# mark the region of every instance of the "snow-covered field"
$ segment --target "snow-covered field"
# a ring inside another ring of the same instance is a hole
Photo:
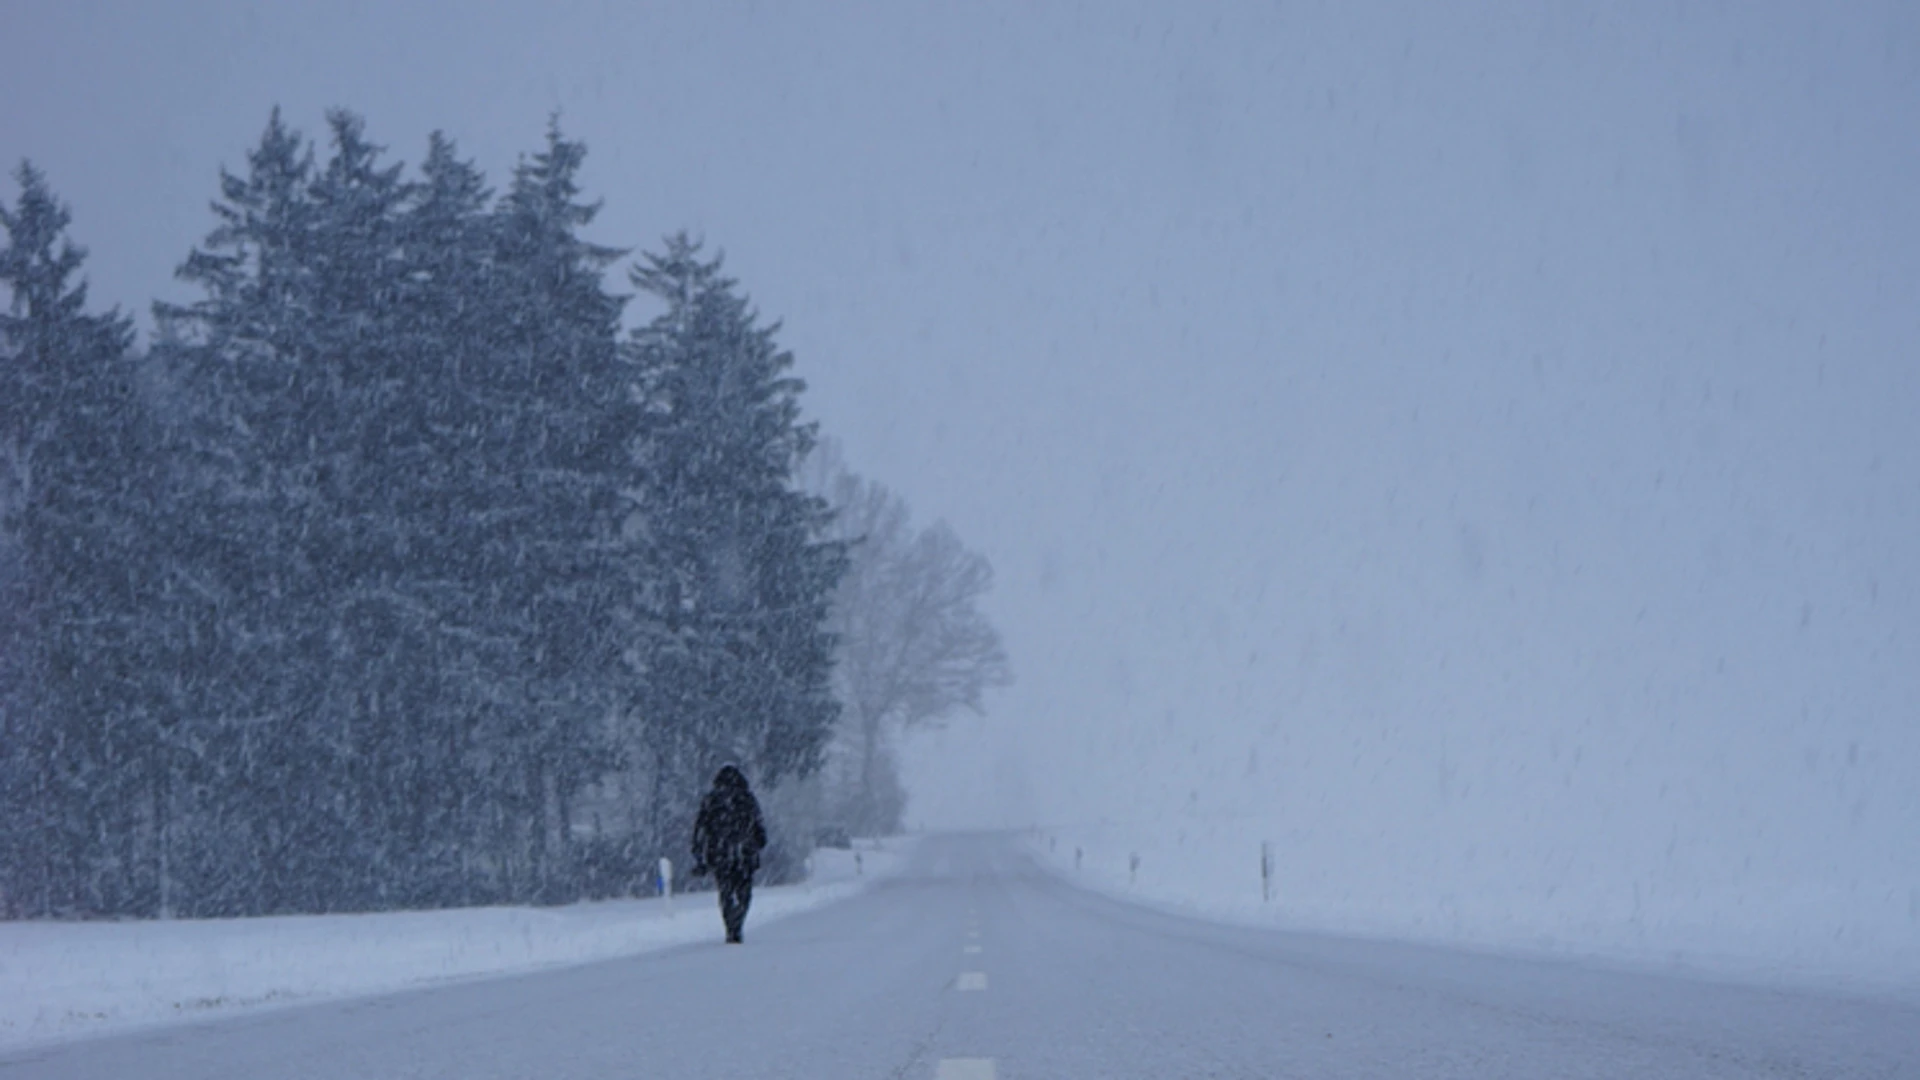
[[[663,899],[611,901],[552,908],[491,908],[377,914],[192,921],[86,923],[0,922],[0,1048],[297,1002],[383,992],[435,983],[606,959],[721,937],[711,891]],[[813,877],[807,884],[757,889],[747,931],[758,925],[849,896],[900,867],[908,840],[860,843],[861,868],[852,851],[816,851]]]
[[[1256,818],[1183,818],[1176,815],[1148,821],[1089,823],[1035,829],[1027,839],[1039,860],[1078,884],[1114,896],[1218,921],[1344,934],[1404,939],[1521,954],[1579,957],[1773,983],[1920,995],[1920,898],[1896,881],[1855,880],[1847,887],[1813,881],[1783,881],[1771,889],[1716,883],[1709,877],[1626,884],[1564,858],[1563,873],[1548,876],[1527,870],[1554,862],[1537,854],[1490,851],[1465,856],[1442,837],[1431,843],[1401,843],[1385,835],[1358,842],[1282,829]],[[1270,894],[1263,898],[1262,842],[1270,852]]]

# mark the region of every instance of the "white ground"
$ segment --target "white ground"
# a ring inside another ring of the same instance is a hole
[[[0,1049],[239,1011],[575,964],[718,938],[722,931],[711,891],[671,898],[598,902],[551,908],[507,907],[381,914],[111,923],[0,922]],[[756,889],[747,932],[786,916],[848,897],[899,867],[906,841],[888,840],[882,849],[863,841],[858,870],[852,852],[817,851],[813,879],[802,885]]]
[[[364,1080],[368,1077],[575,1080],[644,1076],[691,1080],[810,1080],[837,1077],[1165,1080],[1169,1077],[1418,1077],[1424,1080],[1695,1080],[1827,1077],[1920,1078],[1920,1004],[1881,996],[1808,992],[1381,942],[1221,925],[1175,917],[1090,894],[1033,865],[1009,836],[929,836],[898,873],[857,896],[750,931],[743,949],[708,941],[627,959],[295,1008],[263,1010],[218,1021],[0,1053],[6,1080],[200,1080]]]
[[[1384,836],[1357,843],[1290,831],[1256,817],[1206,819],[1171,815],[1157,819],[1045,827],[1028,834],[1028,846],[1040,860],[1084,888],[1182,913],[1237,924],[1392,938],[1531,955],[1575,956],[1769,982],[1865,991],[1906,990],[1920,995],[1920,925],[1908,890],[1900,882],[1856,878],[1848,885],[1801,881],[1768,890],[1716,885],[1706,875],[1647,887],[1567,873],[1564,882],[1534,881],[1513,872],[1496,849],[1462,861],[1452,849],[1388,843]],[[1262,897],[1261,842],[1271,845],[1270,895]]]

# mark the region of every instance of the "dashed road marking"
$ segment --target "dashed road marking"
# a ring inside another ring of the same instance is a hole
[[[975,944],[970,944],[963,947],[963,952],[968,955],[981,953],[982,946]]]
[[[938,1063],[935,1076],[937,1080],[996,1080],[994,1060],[983,1058],[942,1058]]]
[[[957,989],[961,991],[982,991],[987,989],[987,975],[983,972],[963,972],[958,976]]]
[[[969,938],[977,938],[980,936],[980,932],[976,929],[970,929],[967,933]]]

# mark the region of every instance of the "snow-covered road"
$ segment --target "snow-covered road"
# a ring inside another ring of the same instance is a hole
[[[1034,866],[1012,837],[962,836],[927,839],[902,874],[844,902],[749,930],[744,948],[708,942],[587,966],[277,1011],[13,1053],[0,1059],[0,1077],[460,1077],[1049,1077],[1858,1077],[1920,1076],[1920,1003],[1894,998],[1848,998],[1398,945],[1212,925],[1141,909],[1078,890]]]

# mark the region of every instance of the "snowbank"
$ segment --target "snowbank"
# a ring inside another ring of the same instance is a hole
[[[1414,940],[1518,954],[1592,958],[1756,981],[1878,992],[1920,993],[1920,896],[1897,881],[1834,883],[1782,880],[1769,889],[1716,885],[1710,878],[1621,881],[1565,858],[1557,875],[1527,874],[1518,868],[1548,864],[1537,852],[1461,852],[1439,838],[1416,844],[1385,836],[1357,840],[1290,832],[1253,818],[1167,818],[1154,821],[1089,823],[1036,829],[1028,843],[1040,861],[1075,883],[1115,897],[1220,921],[1298,930]],[[1263,898],[1262,843],[1273,869]]]
[[[599,902],[556,908],[490,908],[377,914],[192,921],[94,923],[0,922],[0,1046],[4,1048],[265,1006],[390,991],[437,982],[505,974],[611,958],[717,938],[719,927],[711,892],[671,898]],[[864,874],[856,874],[853,851],[817,851],[812,879],[806,884],[757,890],[750,924],[758,925],[845,898],[898,868],[905,854],[905,840],[861,843]]]

